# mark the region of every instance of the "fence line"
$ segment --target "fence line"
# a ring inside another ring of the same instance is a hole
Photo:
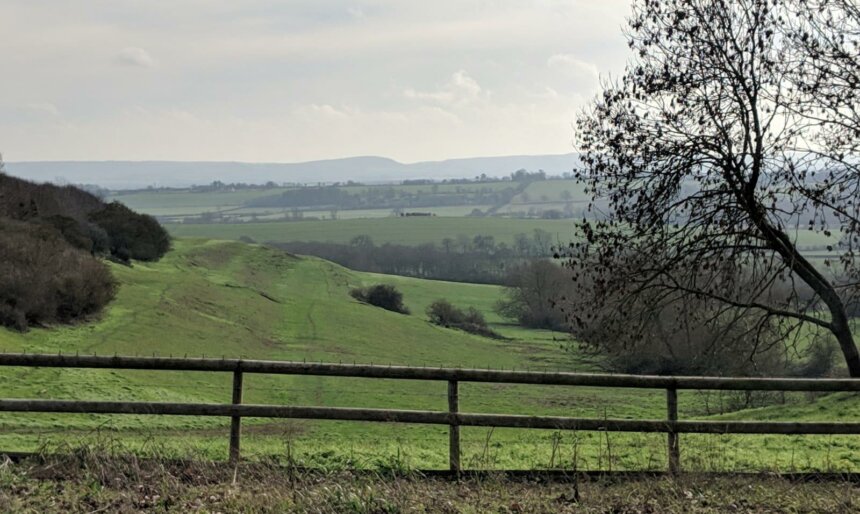
[[[241,436],[241,418],[246,417],[360,421],[449,425],[449,468],[456,473],[460,471],[460,426],[599,431],[666,433],[669,472],[680,472],[680,443],[678,435],[682,433],[725,434],[860,434],[860,422],[691,421],[678,419],[678,391],[691,389],[847,392],[860,392],[860,379],[737,378],[713,377],[673,377],[555,372],[551,373],[450,368],[429,368],[230,359],[14,354],[0,354],[0,368],[9,366],[216,372],[232,373],[232,403],[225,404],[16,399],[0,399],[0,412],[21,412],[217,416],[231,418],[229,457],[232,463],[240,458]],[[472,413],[459,412],[459,382],[472,382],[659,389],[666,389],[667,418],[663,420],[634,420]],[[448,386],[448,411],[436,411],[243,404],[243,377],[245,373],[446,381]]]

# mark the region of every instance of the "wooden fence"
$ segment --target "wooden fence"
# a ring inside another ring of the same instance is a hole
[[[0,354],[0,366],[119,369],[233,373],[232,404],[211,404],[20,399],[0,399],[0,411],[16,412],[216,416],[231,417],[229,459],[235,463],[240,457],[241,421],[242,417],[315,419],[449,425],[449,465],[452,472],[460,472],[460,446],[459,427],[466,426],[569,430],[667,433],[668,470],[674,474],[680,471],[679,433],[725,434],[860,434],[860,422],[787,422],[678,420],[677,390],[860,392],[860,379],[842,379],[682,377],[487,370],[473,369],[334,364],[232,359],[85,356],[26,354]],[[459,382],[471,382],[650,389],[666,390],[667,417],[661,420],[633,420],[469,413],[459,412]],[[242,404],[243,376],[249,373],[443,381],[448,383],[448,411],[433,411]]]

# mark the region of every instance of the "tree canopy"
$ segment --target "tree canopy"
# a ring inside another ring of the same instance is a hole
[[[705,324],[731,317],[744,320],[743,337],[756,337],[777,325],[786,338],[803,325],[831,333],[839,345],[851,376],[860,376],[860,359],[845,310],[856,285],[854,249],[858,240],[858,177],[857,81],[839,71],[853,61],[855,78],[857,55],[856,9],[851,2],[838,0],[809,3],[784,0],[637,0],[625,32],[633,55],[623,76],[605,83],[603,91],[577,121],[577,140],[583,164],[577,175],[587,184],[595,202],[609,210],[601,221],[584,221],[580,227],[585,240],[564,251],[573,270],[598,269],[601,278],[590,283],[595,301],[620,310],[633,308],[637,299],[646,296],[656,305],[705,298],[720,305],[696,321]],[[796,235],[801,227],[827,234],[841,230],[845,243],[823,267],[800,251]]]

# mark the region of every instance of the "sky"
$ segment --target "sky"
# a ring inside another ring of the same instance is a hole
[[[1,0],[0,5],[0,150],[7,161],[58,160],[150,160],[294,162],[362,155],[381,155],[405,162],[476,156],[565,153],[572,151],[573,125],[578,111],[598,92],[601,79],[621,73],[628,54],[622,31],[630,0],[155,0]]]

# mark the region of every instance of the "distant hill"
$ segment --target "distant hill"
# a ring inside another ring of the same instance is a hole
[[[382,157],[368,156],[294,163],[190,162],[168,161],[68,161],[6,162],[7,173],[30,180],[95,184],[112,189],[129,189],[146,187],[152,185],[164,187],[183,187],[210,183],[216,180],[227,182],[264,183],[268,181],[305,183],[358,181],[379,182],[409,179],[423,179],[470,178],[484,173],[490,176],[505,176],[519,169],[534,171],[542,169],[549,174],[559,174],[571,171],[577,161],[576,153],[557,155],[481,157],[422,162],[406,164]]]

